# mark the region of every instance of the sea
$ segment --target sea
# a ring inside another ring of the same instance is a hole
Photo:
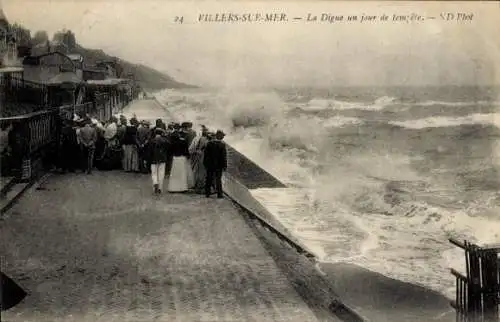
[[[352,263],[393,278],[435,290],[450,298],[454,298],[455,282],[448,268],[463,271],[465,266],[463,251],[449,243],[448,238],[466,239],[479,244],[500,243],[500,87],[477,87],[449,86],[445,87],[360,87],[237,89],[186,89],[166,90],[155,94],[158,101],[178,119],[194,122],[197,131],[202,124],[214,130],[221,129],[226,133],[226,141],[288,186],[287,188],[255,189],[250,192],[324,263]]]

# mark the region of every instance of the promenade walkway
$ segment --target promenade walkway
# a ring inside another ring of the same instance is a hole
[[[186,194],[165,194],[159,197],[152,195],[149,176],[118,171],[96,172],[92,174],[52,175],[39,186],[33,186],[5,216],[0,223],[0,239],[1,269],[29,292],[29,296],[18,306],[2,314],[2,321],[107,321],[315,321],[316,317],[300,297],[232,203],[227,200],[206,199],[202,196]]]

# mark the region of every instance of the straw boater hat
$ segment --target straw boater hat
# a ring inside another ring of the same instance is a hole
[[[97,119],[93,118],[91,120],[91,124],[96,127],[100,129],[104,130],[104,127]]]
[[[73,117],[72,121],[73,120],[75,122],[80,122],[82,120],[80,116],[76,114],[74,114]]]

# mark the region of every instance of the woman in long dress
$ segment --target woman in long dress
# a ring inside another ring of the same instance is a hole
[[[172,166],[169,177],[168,188],[168,192],[185,192],[189,190],[188,183],[188,171],[187,158],[189,154],[187,143],[185,139],[178,132],[174,132],[171,136],[171,149],[173,157]]]
[[[195,137],[191,144],[189,148],[189,152],[191,156],[190,162],[191,166],[194,176],[194,188],[196,193],[203,194],[204,192],[205,184],[206,170],[203,164],[204,152],[205,147],[208,141],[207,135],[209,131],[204,127],[200,136]]]
[[[113,116],[110,122],[105,129],[104,134],[105,144],[105,148],[104,153],[99,163],[100,170],[111,170],[120,168],[122,165],[122,158],[123,152],[119,136],[117,123],[117,119]]]
[[[189,151],[189,147],[192,140],[189,136],[190,134],[185,130],[181,130],[179,133],[181,141],[186,146],[188,151],[187,155],[186,166],[186,173],[187,177],[188,189],[193,189],[195,186],[195,178],[193,170],[191,166],[190,160],[189,160],[191,155]]]
[[[124,153],[122,161],[122,165],[123,169],[127,172],[139,172],[138,146],[137,133],[137,129],[138,123],[136,118],[132,118],[125,128],[125,132],[123,137],[122,144],[123,149]]]

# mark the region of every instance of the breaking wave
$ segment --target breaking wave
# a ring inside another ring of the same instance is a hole
[[[410,105],[419,106],[441,106],[456,107],[479,106],[500,106],[500,101],[483,100],[471,101],[462,101],[454,102],[444,101],[440,101],[428,100],[430,101],[418,102],[412,104]]]
[[[478,113],[459,117],[438,116],[434,116],[420,119],[413,120],[397,121],[389,121],[388,123],[393,125],[410,129],[419,129],[441,127],[448,127],[466,125],[493,125],[500,128],[500,113]]]
[[[373,111],[378,111],[383,109],[397,102],[396,98],[387,96],[383,96],[379,98],[372,102],[352,102],[344,101],[333,99],[322,99],[318,98],[312,99],[308,102],[304,104],[299,104],[297,107],[305,111],[314,112],[314,111],[333,110],[348,110],[353,109]]]
[[[395,278],[429,287],[449,296],[453,295],[454,281],[449,272],[449,266],[460,270],[463,265],[463,254],[448,244],[447,237],[468,238],[478,237],[477,242],[500,242],[500,219],[497,214],[500,209],[500,195],[495,184],[488,187],[484,180],[493,169],[487,160],[475,165],[448,164],[443,157],[454,154],[453,136],[447,137],[427,129],[435,128],[445,132],[447,128],[468,125],[498,126],[500,114],[474,113],[464,116],[447,116],[431,115],[417,119],[374,119],[374,115],[362,115],[363,111],[384,113],[388,107],[397,114],[399,110],[407,112],[407,104],[392,96],[382,96],[375,100],[352,102],[320,97],[309,99],[303,96],[285,99],[275,92],[235,92],[229,91],[169,90],[157,94],[157,99],[179,119],[191,120],[198,125],[204,124],[212,128],[223,128],[227,134],[226,141],[289,186],[284,189],[256,189],[251,192],[257,198],[325,262],[351,262]],[[433,105],[464,106],[471,102],[427,101],[411,103],[412,107]],[[463,135],[459,140],[476,140],[472,145],[492,138],[484,136]],[[459,186],[457,180],[466,177],[480,186]],[[422,148],[414,141],[433,141],[434,149]],[[414,143],[400,145],[395,144],[396,140],[410,140]],[[487,143],[483,146],[493,149],[494,143]],[[335,145],[349,148],[335,149]],[[408,129],[416,133],[404,133]]]

